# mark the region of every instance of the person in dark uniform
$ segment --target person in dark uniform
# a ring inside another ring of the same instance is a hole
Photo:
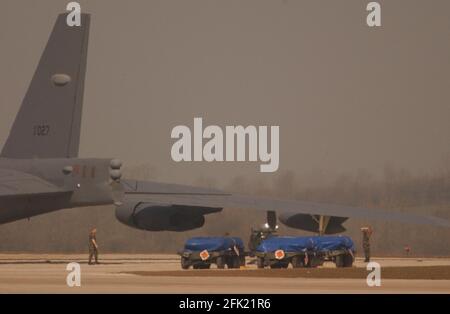
[[[95,258],[95,264],[99,264],[98,259],[98,246],[96,238],[97,229],[95,228],[93,228],[89,234],[89,265],[93,265],[92,259]]]
[[[372,233],[372,229],[369,225],[369,227],[365,227],[361,228],[361,229],[363,236],[363,249],[365,257],[364,263],[365,262],[367,263],[370,262],[370,240]]]

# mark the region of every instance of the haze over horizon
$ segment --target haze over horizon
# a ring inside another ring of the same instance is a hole
[[[322,176],[326,180],[344,173],[356,173],[362,170],[381,176],[387,165],[419,175],[437,173],[449,166],[450,144],[450,41],[450,2],[434,1],[432,6],[423,1],[382,1],[382,29],[369,29],[365,23],[365,2],[357,0],[343,2],[329,1],[326,6],[316,1],[248,0],[207,1],[203,0],[137,1],[99,0],[94,2],[80,1],[83,12],[92,13],[92,20],[80,150],[80,157],[118,157],[131,167],[143,164],[150,165],[158,180],[185,183],[211,178],[225,185],[238,176],[269,182],[284,172],[291,171],[298,177],[312,178]],[[3,0],[0,15],[0,41],[3,47],[0,62],[1,105],[0,126],[0,146],[3,145],[58,13],[64,12],[66,3],[54,0],[34,2],[22,0]],[[194,117],[203,117],[205,125],[280,125],[280,169],[276,174],[259,173],[259,163],[175,163],[170,159],[171,129],[177,125],[192,126]]]

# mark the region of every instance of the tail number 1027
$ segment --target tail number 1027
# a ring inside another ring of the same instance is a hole
[[[49,135],[50,130],[50,126],[48,125],[37,125],[33,127],[33,135],[36,136],[45,136]]]

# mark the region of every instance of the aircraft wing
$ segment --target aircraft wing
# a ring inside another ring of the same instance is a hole
[[[55,193],[68,192],[67,191],[52,184],[38,177],[25,173],[13,170],[7,169],[0,169],[0,198],[12,197],[17,196],[22,196],[42,194],[50,194]]]
[[[207,207],[212,208],[224,208],[247,209],[270,211],[275,211],[278,213],[319,215],[362,219],[391,221],[416,224],[441,226],[450,228],[450,221],[436,217],[419,215],[368,208],[359,208],[355,207],[295,200],[260,197],[231,194],[220,191],[175,185],[150,182],[130,181],[126,181],[124,202],[143,202],[169,204],[173,205]]]

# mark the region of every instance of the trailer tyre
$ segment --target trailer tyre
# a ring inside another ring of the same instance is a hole
[[[237,256],[232,255],[234,256],[228,256],[228,261],[227,265],[229,269],[233,269],[240,268],[240,258]]]
[[[218,256],[216,260],[216,264],[218,269],[224,269],[225,267],[225,260],[223,256]]]
[[[245,266],[246,264],[245,256],[243,255],[242,254],[239,258],[240,262],[240,266]]]
[[[240,260],[239,256],[232,256],[231,259],[231,268],[241,268],[241,258]]]
[[[271,269],[278,269],[287,268],[288,264],[286,264],[281,262],[277,262],[271,265],[270,266]]]
[[[304,259],[302,257],[298,256],[293,256],[291,260],[291,265],[292,263],[293,268],[300,268],[305,266],[304,263]]]
[[[181,265],[182,269],[186,270],[189,269],[190,266],[189,259],[183,256],[182,258],[181,256]]]
[[[263,269],[264,267],[264,258],[260,257],[258,257],[257,260],[256,265],[257,263],[257,268],[259,269]]]
[[[345,266],[345,259],[344,261],[345,255],[341,254],[342,255],[337,255],[335,258],[335,263],[337,268],[341,268]]]
[[[351,254],[348,254],[344,255],[344,267],[352,267],[353,263],[354,260],[352,255]]]

